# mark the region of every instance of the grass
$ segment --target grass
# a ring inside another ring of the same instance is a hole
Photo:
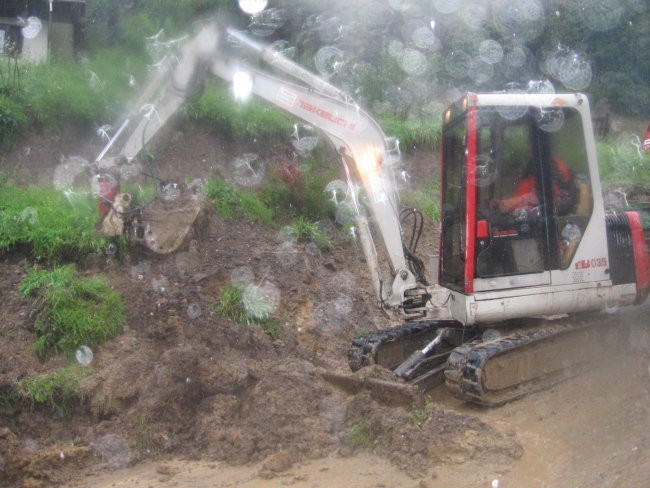
[[[215,178],[211,178],[204,184],[204,192],[209,199],[212,200],[217,211],[226,219],[233,219],[242,215],[246,216],[251,222],[255,222],[272,223],[274,215],[273,211],[266,206],[263,201],[252,192],[247,190],[238,190],[232,185],[221,179]]]
[[[440,219],[440,183],[439,179],[435,179],[425,184],[423,191],[416,194],[415,197],[416,207],[425,215],[434,222],[438,222]]]
[[[650,151],[641,152],[634,141],[624,141],[617,143],[609,141],[599,141],[597,144],[597,150],[601,180],[605,186],[612,186],[616,185],[623,186],[630,188],[634,187],[647,189],[650,188]]]
[[[43,405],[61,414],[65,414],[71,408],[75,401],[83,401],[83,395],[80,382],[82,377],[88,374],[87,370],[79,366],[73,364],[59,369],[53,372],[25,378],[18,383],[18,388],[19,396],[31,403],[33,405]]]
[[[350,426],[346,432],[346,437],[353,447],[367,449],[372,447],[373,441],[371,436],[367,428],[366,423],[364,418],[362,420]]]
[[[52,270],[31,269],[20,285],[20,289],[24,297],[33,299],[33,307],[32,314],[35,318],[34,328],[38,337],[34,345],[35,350],[41,358],[52,352],[61,352],[70,355],[80,346],[85,345],[91,348],[122,332],[126,319],[125,307],[120,294],[112,290],[102,276],[84,278],[79,276],[72,265],[56,267]]]
[[[96,235],[94,226],[97,219],[96,200],[89,194],[72,196],[47,188],[22,188],[0,183],[0,251],[9,251],[19,246],[30,250],[36,260],[49,260],[57,262],[90,254],[102,252],[108,241],[103,237]]]
[[[418,147],[430,147],[428,148],[438,147],[441,141],[441,116],[434,122],[426,120],[405,120],[399,117],[392,115],[386,115],[379,118],[379,122],[385,133],[397,138],[400,142],[400,147],[406,150]]]
[[[286,140],[292,132],[295,121],[283,112],[267,103],[257,99],[252,99],[245,104],[237,103],[229,91],[229,87],[219,81],[209,81],[206,85],[201,97],[186,106],[184,113],[187,118],[204,124],[209,127],[215,132],[239,142],[245,142],[255,139],[272,140]]]
[[[260,327],[272,339],[278,339],[281,335],[281,328],[279,322],[271,316],[272,312],[267,304],[261,299],[253,294],[247,294],[245,290],[238,286],[234,285],[229,285],[221,291],[218,302],[216,306],[217,313],[228,318],[237,324],[245,326],[256,325]]]
[[[333,246],[331,242],[323,232],[320,227],[318,222],[311,222],[302,217],[298,217],[293,223],[286,227],[286,231],[290,237],[299,242],[314,242],[322,252],[332,250]]]

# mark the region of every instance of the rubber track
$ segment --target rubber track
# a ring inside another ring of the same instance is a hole
[[[365,366],[376,364],[377,354],[381,347],[399,343],[413,343],[407,352],[408,355],[419,347],[424,347],[427,341],[433,339],[438,328],[450,325],[459,325],[454,321],[432,320],[426,321],[409,322],[387,329],[370,332],[354,339],[348,352],[348,362],[353,372]],[[383,366],[390,368],[397,365],[381,364]]]
[[[524,348],[531,348],[553,338],[585,332],[597,325],[592,322],[582,321],[577,324],[551,324],[523,329],[495,340],[483,343],[480,339],[469,342],[458,347],[450,354],[445,372],[445,383],[447,388],[454,396],[470,402],[490,406],[498,406],[532,392],[550,387],[569,375],[572,370],[560,368],[546,375],[534,378],[528,381],[506,389],[495,391],[487,390],[484,385],[484,372],[488,361],[498,356],[512,352],[518,352]],[[576,360],[574,367],[578,367],[582,360]]]

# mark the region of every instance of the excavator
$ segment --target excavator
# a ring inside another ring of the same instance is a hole
[[[603,312],[644,302],[650,289],[648,250],[639,215],[634,211],[605,212],[588,99],[581,93],[467,93],[443,113],[441,154],[441,204],[439,249],[430,278],[426,276],[424,263],[415,253],[422,226],[421,214],[412,209],[401,210],[391,166],[387,139],[378,123],[346,93],[292,61],[271,46],[262,45],[240,31],[210,23],[188,40],[148,85],[97,158],[97,167],[106,169],[132,163],[157,131],[151,128],[152,112],[161,127],[197,90],[207,74],[232,84],[236,94],[245,89],[321,131],[338,151],[356,213],[356,226],[379,306],[400,325],[366,334],[353,340],[347,355],[352,371],[375,364],[392,371],[395,381],[424,390],[444,382],[451,394],[470,402],[493,407],[555,383],[605,350],[583,346],[612,327],[613,316]],[[167,198],[157,212],[172,212],[177,218],[173,234],[157,225],[165,219],[144,210],[134,216],[126,210],[130,199],[114,191],[105,200],[109,233],[131,228],[132,236],[156,252],[165,253],[178,249],[201,211],[199,200]],[[413,227],[410,240],[404,237],[409,223]],[[128,214],[134,221],[122,226]]]

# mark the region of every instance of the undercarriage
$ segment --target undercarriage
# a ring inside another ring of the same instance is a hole
[[[607,314],[586,314],[553,320],[536,319],[500,324],[498,328],[467,328],[454,321],[428,321],[408,323],[387,330],[372,332],[354,340],[349,351],[349,365],[355,371],[366,365],[377,364],[392,371],[397,382],[413,386],[421,393],[443,383],[455,397],[473,403],[488,406],[498,406],[533,392],[548,388],[574,375],[607,352],[608,344],[617,339],[619,328],[611,325]]]

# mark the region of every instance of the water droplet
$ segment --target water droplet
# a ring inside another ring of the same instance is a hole
[[[498,330],[491,328],[483,331],[482,335],[482,339],[484,342],[488,342],[497,340],[501,337],[501,333]]]
[[[418,28],[413,32],[411,37],[415,46],[421,49],[430,50],[434,50],[439,43],[432,29],[428,26],[424,26]]]
[[[254,273],[252,269],[246,266],[242,266],[236,268],[231,271],[231,281],[234,285],[239,287],[244,288],[254,281],[255,277]]]
[[[466,77],[468,73],[471,60],[470,56],[463,51],[452,51],[445,57],[444,62],[445,68],[449,75],[458,79]]]
[[[518,46],[513,48],[505,54],[505,63],[509,66],[515,68],[523,67],[526,62],[527,56],[526,51]]]
[[[344,54],[342,50],[333,46],[322,46],[316,53],[314,57],[315,65],[320,74],[327,78],[332,76],[341,70],[344,64]]]
[[[401,41],[397,40],[391,40],[388,45],[388,53],[392,56],[397,58],[401,58],[403,54],[404,50],[404,45]]]
[[[303,124],[295,124],[293,133],[291,135],[291,143],[298,153],[302,156],[309,154],[317,145],[319,141],[319,138],[312,126]]]
[[[424,74],[427,68],[426,56],[421,52],[415,49],[405,49],[401,61],[401,66],[404,71],[411,75],[416,76]]]
[[[485,62],[479,58],[472,58],[470,62],[469,70],[469,74],[470,78],[474,80],[478,84],[482,84],[488,81],[493,77],[494,73],[494,66]]]
[[[240,186],[245,187],[252,187],[258,185],[264,178],[266,167],[265,163],[257,154],[251,153],[246,153],[230,162],[229,168],[231,172],[231,179]]]
[[[601,32],[609,30],[618,25],[625,10],[625,6],[621,4],[620,0],[580,0],[578,3],[581,18],[585,25],[590,29]]]
[[[75,185],[75,181],[79,176],[84,175],[89,168],[89,164],[86,159],[76,156],[72,156],[64,159],[55,168],[53,176],[53,185],[55,189],[62,190],[69,188]]]
[[[529,108],[525,105],[518,106],[516,105],[497,107],[497,111],[504,119],[511,120],[516,120],[524,116]],[[513,88],[506,91],[509,93],[524,93],[524,91],[517,88]]]
[[[337,206],[335,213],[335,219],[338,224],[342,226],[346,226],[354,224],[356,218],[357,212],[355,207],[352,203],[348,202],[343,202]]]
[[[479,55],[481,60],[487,63],[491,64],[495,64],[500,62],[503,58],[503,49],[500,43],[495,40],[491,39],[487,39],[482,42],[479,46]]]
[[[93,352],[87,345],[81,345],[75,352],[75,358],[77,362],[83,366],[87,366],[91,364],[93,360],[94,356]]]
[[[334,180],[329,182],[326,186],[324,191],[332,196],[332,201],[337,205],[343,202],[346,198],[348,194],[348,185],[344,181],[340,180]]]
[[[271,35],[283,26],[286,22],[287,15],[285,9],[275,8],[271,8],[254,15],[251,19],[249,26],[251,33],[259,37],[267,37]]]
[[[550,75],[559,80],[568,88],[574,90],[582,90],[591,84],[592,74],[591,64],[581,55],[576,51],[560,46],[557,51],[548,56],[543,64],[543,66]]]
[[[187,311],[186,312],[188,317],[192,320],[197,319],[195,318],[201,317],[200,316],[202,312],[201,308],[198,304],[194,303],[192,303],[187,307]]]
[[[278,310],[280,303],[280,291],[273,283],[266,281],[261,284],[249,284],[244,290],[242,299],[248,315],[253,318],[262,320],[267,319],[271,316]]]
[[[492,8],[495,28],[506,38],[524,40],[531,40],[536,38],[543,32],[545,23],[544,14],[544,9],[538,0],[518,0],[515,4],[509,0],[495,0],[492,4]]]
[[[126,467],[131,461],[131,452],[128,444],[125,439],[120,436],[113,434],[107,434],[93,439],[92,444],[93,448],[99,453],[109,469],[118,469]]]
[[[112,256],[116,254],[118,250],[118,246],[113,242],[110,242],[106,247],[106,253],[108,256]]]
[[[349,325],[349,316],[353,307],[353,302],[351,298],[346,296],[342,296],[334,300],[324,302],[315,307],[312,315],[315,331],[322,335],[337,334],[347,329]]]
[[[562,128],[565,120],[564,112],[560,109],[541,109],[534,115],[537,121],[541,130],[551,133],[551,132],[555,132]]]
[[[35,225],[38,220],[38,212],[34,207],[28,206],[21,212],[20,216],[20,220],[30,225]]]
[[[298,250],[295,244],[289,241],[286,241],[281,243],[278,247],[277,253],[277,257],[278,261],[281,265],[286,267],[294,265],[298,260]]]
[[[456,11],[460,8],[461,4],[461,0],[433,0],[433,5],[437,11],[443,14],[448,14],[452,13]]]
[[[168,201],[173,201],[179,198],[181,192],[180,187],[177,183],[168,183],[163,185],[161,192],[163,200]]]

